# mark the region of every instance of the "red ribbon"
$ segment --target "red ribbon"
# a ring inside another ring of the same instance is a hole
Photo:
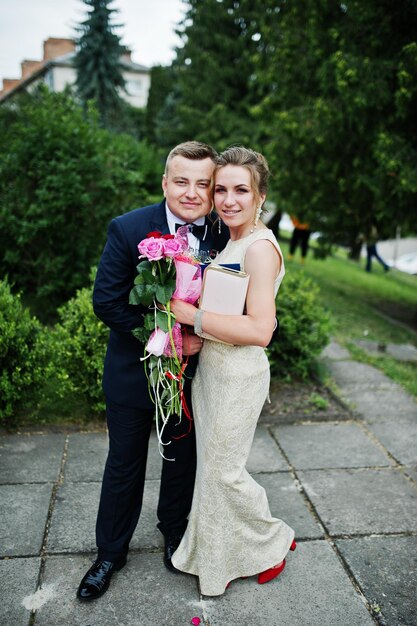
[[[190,434],[193,420],[189,407],[188,407],[183,389],[182,381],[183,375],[188,363],[188,354],[184,362],[178,375],[174,375],[173,373],[169,371],[165,373],[166,377],[171,380],[175,380],[179,383],[180,399],[182,408],[185,415],[189,423],[188,431],[178,436],[172,436],[172,439],[178,440]],[[184,330],[185,334],[187,332],[185,328]]]

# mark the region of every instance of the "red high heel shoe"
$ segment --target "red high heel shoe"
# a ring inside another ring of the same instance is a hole
[[[265,571],[258,574],[258,583],[261,584],[267,583],[277,577],[284,569],[286,565],[286,560],[284,559],[281,563]],[[296,543],[294,539],[290,547],[290,550],[293,551],[296,549]]]

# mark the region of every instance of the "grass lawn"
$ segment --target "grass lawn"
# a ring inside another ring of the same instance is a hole
[[[354,340],[362,339],[372,340],[381,343],[408,343],[417,346],[417,277],[394,270],[385,273],[380,265],[373,261],[372,274],[364,271],[364,259],[359,263],[347,259],[345,251],[339,249],[335,255],[324,260],[314,259],[311,248],[305,263],[301,266],[298,250],[294,260],[286,262],[287,275],[303,272],[317,283],[320,289],[320,295],[323,306],[330,312],[332,320],[332,334],[336,341],[348,348],[355,359],[375,365],[417,397],[417,365],[410,362],[399,362],[388,356],[371,356],[366,352],[353,344]],[[288,258],[288,243],[281,240],[284,256]]]

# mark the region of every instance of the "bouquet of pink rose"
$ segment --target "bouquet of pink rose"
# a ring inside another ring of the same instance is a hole
[[[171,442],[162,442],[163,431],[169,417],[174,414],[180,418],[183,412],[187,418],[191,418],[183,393],[183,378],[186,365],[183,361],[182,338],[181,328],[170,309],[171,297],[195,304],[201,294],[201,269],[199,263],[188,251],[187,226],[178,229],[176,235],[163,235],[158,231],[150,232],[138,245],[139,259],[145,259],[137,265],[138,274],[135,279],[129,298],[129,304],[148,306],[149,312],[144,315],[144,325],[132,331],[135,337],[145,344],[145,355],[143,359],[149,383],[149,391],[155,405],[156,426],[160,450],[163,457],[162,446]]]

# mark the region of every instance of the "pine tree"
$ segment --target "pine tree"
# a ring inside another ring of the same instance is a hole
[[[91,9],[86,20],[79,25],[76,30],[80,35],[77,39],[78,50],[76,55],[74,64],[77,71],[76,88],[81,99],[85,105],[90,100],[94,100],[100,113],[102,123],[105,127],[116,110],[121,108],[123,103],[119,95],[119,90],[125,87],[120,58],[125,50],[124,46],[120,43],[120,39],[113,31],[121,26],[111,24],[112,15],[118,11],[109,7],[113,0],[82,0]]]

